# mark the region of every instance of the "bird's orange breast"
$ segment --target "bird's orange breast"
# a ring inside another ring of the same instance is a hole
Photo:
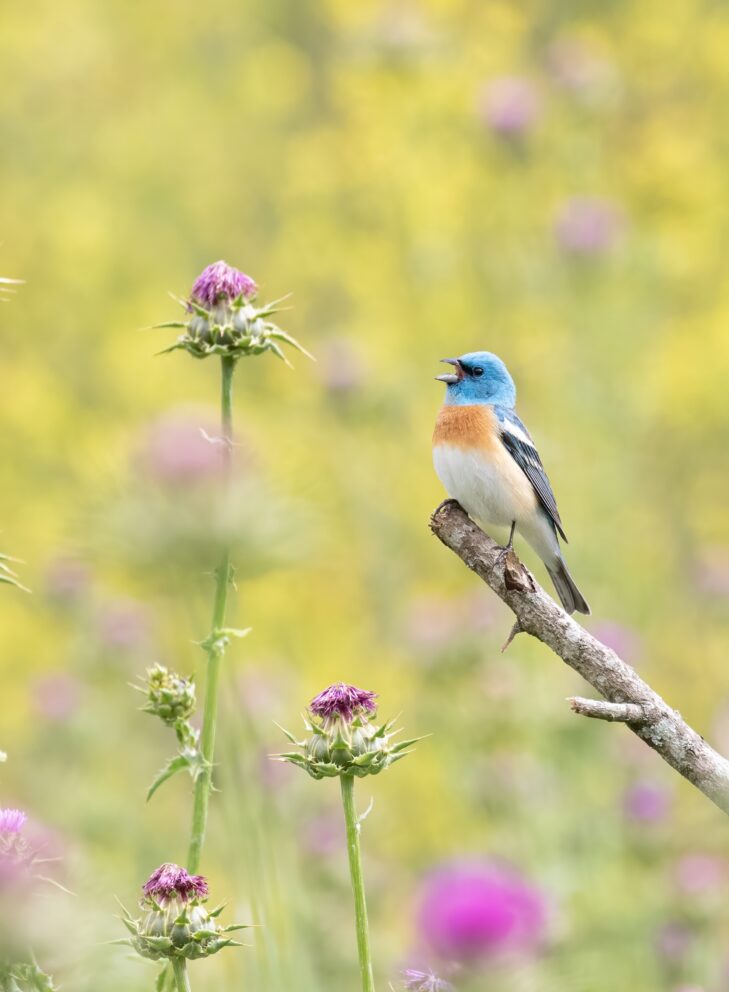
[[[444,405],[438,414],[433,436],[433,446],[450,445],[463,450],[477,449],[484,452],[492,451],[500,444],[498,422],[493,409],[489,406],[482,404],[470,404],[468,405]]]

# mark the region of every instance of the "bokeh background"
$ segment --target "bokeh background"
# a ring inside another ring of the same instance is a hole
[[[104,943],[121,935],[115,897],[133,907],[140,885],[161,860],[184,860],[189,825],[190,783],[177,777],[145,805],[145,789],[174,747],[170,734],[143,712],[130,684],[155,660],[200,677],[211,589],[215,461],[198,428],[215,431],[218,367],[178,353],[155,358],[174,332],[139,329],[179,314],[169,291],[184,296],[204,265],[221,257],[256,277],[266,298],[293,293],[283,324],[318,356],[289,370],[272,356],[242,362],[235,378],[240,499],[232,519],[239,569],[231,621],[254,629],[226,658],[218,774],[203,868],[229,917],[258,923],[244,948],[192,966],[192,987],[308,992],[357,988],[356,957],[336,783],[317,783],[266,758],[284,743],[274,720],[296,730],[308,699],[339,678],[379,691],[382,715],[399,713],[409,735],[431,734],[409,759],[358,789],[361,806],[374,798],[364,837],[378,988],[398,987],[401,968],[432,969],[460,990],[721,990],[729,988],[729,836],[725,818],[623,729],[574,718],[564,698],[586,687],[540,645],[520,638],[501,656],[509,614],[427,530],[428,515],[443,496],[430,462],[430,433],[443,388],[433,381],[441,357],[485,347],[504,357],[519,384],[521,413],[542,449],[569,534],[568,562],[594,610],[586,626],[616,648],[712,742],[729,752],[729,357],[727,259],[729,8],[700,0],[511,3],[488,0],[209,0],[204,4],[32,0],[2,10],[0,274],[27,281],[0,311],[0,549],[25,559],[20,575],[33,594],[2,588],[1,805],[25,808],[70,895],[54,894],[44,961],[68,990],[150,990],[157,968]],[[467,906],[460,921],[439,912],[453,898]]]

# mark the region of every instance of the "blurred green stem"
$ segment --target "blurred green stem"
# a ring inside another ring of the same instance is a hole
[[[177,992],[191,992],[191,988],[187,971],[185,958],[172,958],[172,964],[177,990]]]
[[[195,784],[191,840],[188,855],[188,871],[192,874],[198,872],[207,823],[209,797],[211,790],[216,728],[218,694],[220,670],[227,640],[221,632],[225,622],[228,589],[231,579],[230,548],[225,548],[216,572],[216,582],[211,632],[205,643],[208,656],[207,674],[200,746],[205,765]],[[223,486],[227,492],[231,473],[233,433],[232,428],[232,387],[235,360],[228,357],[221,357],[221,408],[223,479]]]
[[[357,941],[363,992],[375,992],[369,936],[369,929],[361,861],[360,840],[360,823],[356,810],[354,796],[354,775],[341,775],[340,780],[346,827],[349,863],[355,906]]]

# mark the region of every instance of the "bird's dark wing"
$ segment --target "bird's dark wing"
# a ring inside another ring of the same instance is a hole
[[[565,542],[567,541],[557,506],[555,497],[538,452],[525,426],[513,411],[495,407],[501,429],[501,441],[530,481],[542,506]]]

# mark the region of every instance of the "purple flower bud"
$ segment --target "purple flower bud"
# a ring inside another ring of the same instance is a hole
[[[627,789],[623,797],[623,810],[626,818],[644,824],[658,823],[666,818],[669,812],[671,803],[670,795],[664,787],[656,783],[648,781],[640,781],[635,783]]]
[[[194,283],[191,294],[193,300],[206,308],[211,309],[220,303],[228,303],[236,299],[240,296],[247,300],[255,297],[258,291],[257,284],[248,276],[242,272],[230,266],[225,261],[221,260],[206,267]]]
[[[468,964],[475,964],[503,953],[533,953],[544,942],[547,922],[547,907],[544,895],[512,868],[487,862],[451,864],[438,869],[426,880],[417,917],[421,934],[428,946],[443,959]]]
[[[376,712],[376,705],[375,701],[377,694],[371,691],[363,690],[339,681],[316,696],[309,705],[312,713],[324,719],[340,718],[349,724],[356,716],[371,715]]]
[[[622,219],[620,213],[613,203],[597,198],[575,197],[565,203],[559,212],[555,224],[555,234],[558,244],[566,253],[584,256],[595,256],[610,250],[617,240],[622,224]]]
[[[16,834],[20,833],[27,820],[27,816],[22,810],[8,808],[6,809],[0,809],[0,834],[5,835]]]
[[[479,115],[486,125],[494,132],[502,137],[511,139],[523,137],[533,129],[540,115],[541,105],[538,93],[527,79],[519,77],[502,77],[491,81],[484,86],[479,97]]]
[[[426,972],[416,969],[405,969],[402,973],[403,979],[402,988],[411,992],[453,992],[453,986],[449,983],[439,978],[431,971]]]
[[[202,899],[206,898],[208,894],[208,883],[202,875],[189,875],[186,870],[173,863],[165,863],[155,870],[143,887],[144,895],[162,905],[172,899],[176,898],[185,903],[191,900]]]

